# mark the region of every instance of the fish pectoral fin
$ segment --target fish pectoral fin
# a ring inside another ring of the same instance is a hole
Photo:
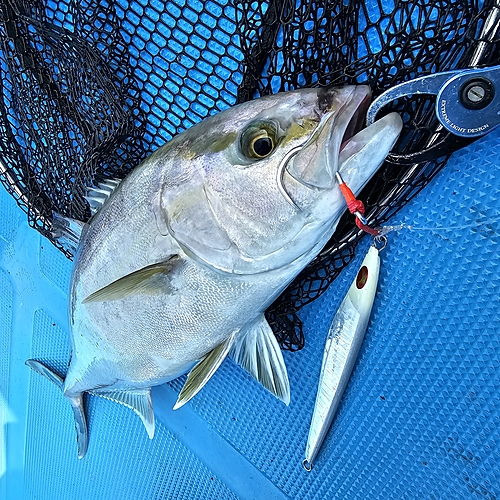
[[[75,421],[75,426],[77,435],[78,457],[80,459],[84,457],[87,451],[88,445],[88,432],[83,403],[83,392],[75,396],[66,398],[70,401]],[[26,365],[55,384],[59,389],[63,390],[64,382],[62,378],[40,362],[35,360],[27,360]]]
[[[204,386],[216,371],[227,355],[234,341],[236,333],[220,344],[211,351],[199,362],[192,368],[173,408],[174,410],[180,408],[197,394]]]
[[[117,300],[138,294],[154,295],[159,294],[171,294],[176,290],[171,286],[167,275],[173,272],[182,260],[177,254],[164,262],[151,265],[118,279],[110,284],[93,293],[83,300],[82,303]]]
[[[287,405],[290,403],[290,387],[287,372],[282,353],[274,334],[263,314],[245,332],[238,336],[233,346],[229,355],[236,362],[246,370],[271,393]]]
[[[152,402],[151,393],[150,389],[143,389],[139,390],[114,390],[108,391],[104,390],[94,391],[88,391],[92,394],[121,404],[133,410],[140,418],[144,425],[150,439],[154,437],[155,425],[154,412]]]
[[[53,211],[51,233],[53,238],[64,247],[69,248],[72,253],[75,253],[77,249],[82,236],[88,228],[88,224],[78,220],[63,216]]]

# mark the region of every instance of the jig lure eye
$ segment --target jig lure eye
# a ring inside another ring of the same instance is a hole
[[[276,131],[274,127],[271,123],[259,123],[261,124],[249,126],[243,133],[241,137],[241,148],[242,152],[247,158],[254,159],[262,159],[268,157],[275,149],[277,144]]]

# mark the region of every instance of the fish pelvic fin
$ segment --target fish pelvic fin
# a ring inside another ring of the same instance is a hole
[[[80,459],[84,457],[87,451],[88,445],[88,431],[85,413],[83,403],[83,392],[75,396],[67,398],[71,405],[73,412],[77,437],[78,453],[78,458]],[[35,360],[26,360],[26,365],[55,384],[61,391],[63,390],[64,380],[40,362]]]
[[[199,362],[192,368],[173,408],[175,410],[181,407],[196,395],[202,389],[218,368],[226,357],[235,339],[236,333],[235,333],[220,344],[211,351]]]
[[[274,334],[263,314],[262,313],[250,327],[236,338],[229,355],[237,363],[246,370],[273,395],[282,401],[288,406],[290,402],[290,387],[287,372],[282,353]]]
[[[144,425],[150,439],[153,439],[155,430],[155,423],[153,407],[150,389],[141,389],[139,390],[114,390],[108,391],[104,390],[94,391],[88,391],[92,394],[121,404],[133,410],[140,418]]]
[[[125,276],[115,281],[101,289],[93,293],[82,301],[83,303],[118,300],[137,294],[141,294],[154,295],[160,293],[172,294],[175,290],[170,284],[168,275],[173,272],[182,261],[180,256],[176,255],[171,257],[166,261],[148,266]]]

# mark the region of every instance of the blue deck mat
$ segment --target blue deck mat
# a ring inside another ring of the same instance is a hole
[[[381,278],[372,317],[359,359],[334,424],[312,473],[305,472],[301,466],[316,391],[324,342],[329,324],[354,275],[369,241],[365,240],[356,260],[320,299],[302,311],[307,341],[304,351],[284,354],[291,381],[292,401],[288,408],[264,391],[253,379],[231,361],[226,361],[199,395],[176,413],[170,409],[185,378],[153,390],[158,430],[150,442],[138,417],[125,407],[99,398],[89,396],[90,444],[87,456],[78,461],[71,409],[54,386],[24,366],[24,360],[35,356],[64,371],[70,356],[65,302],[71,263],[25,223],[25,216],[3,190],[0,196],[0,244],[1,412],[0,457],[2,498],[63,499],[252,499],[372,499],[442,499],[500,498],[500,319],[499,315],[500,129],[455,154],[437,178],[391,222],[427,228],[460,227],[452,230],[402,230],[389,236],[389,244],[382,254]]]

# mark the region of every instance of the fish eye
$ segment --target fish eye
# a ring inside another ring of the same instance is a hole
[[[269,123],[260,123],[249,127],[243,132],[241,139],[241,150],[246,157],[252,159],[262,159],[267,157],[275,150],[277,143],[276,130],[273,124]]]
[[[252,142],[251,146],[256,155],[260,157],[265,157],[269,155],[272,151],[274,146],[273,142],[271,138],[267,136],[263,137],[258,137]]]

